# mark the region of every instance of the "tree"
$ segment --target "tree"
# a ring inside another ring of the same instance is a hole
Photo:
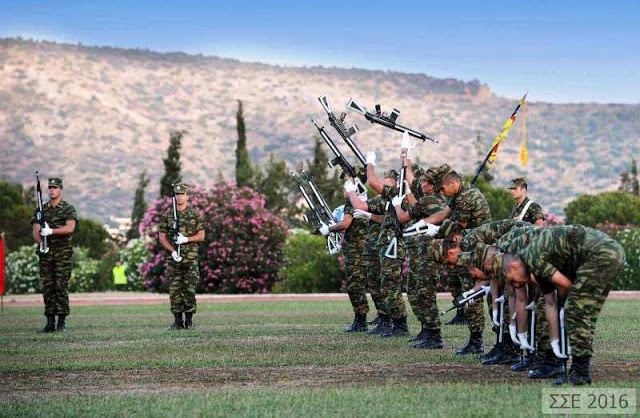
[[[624,225],[629,224],[640,225],[640,197],[634,195],[626,192],[617,191],[615,192],[606,192],[593,195],[588,195],[584,194],[569,203],[565,209],[567,217],[567,224],[580,224],[593,227],[600,223],[609,222]]]
[[[632,179],[632,183],[631,192],[636,196],[640,196],[640,182],[638,176],[637,162],[636,162],[635,158],[632,158],[631,175]]]
[[[0,180],[0,231],[5,233],[7,249],[13,251],[24,245],[34,244],[31,233],[32,229],[30,222],[35,210],[35,204],[32,206],[26,206],[24,199],[25,193],[21,185],[6,182]]]
[[[492,219],[497,220],[510,218],[511,211],[515,203],[510,193],[505,188],[492,186],[486,181],[482,175],[481,175],[475,183],[475,187],[481,191],[489,204],[491,211]],[[468,182],[473,178],[467,178]]]
[[[178,183],[182,180],[181,175],[180,150],[181,146],[181,141],[186,131],[174,131],[170,133],[170,144],[167,150],[167,157],[163,160],[165,171],[160,183],[160,197],[167,197],[172,195],[172,183]]]
[[[292,200],[292,190],[290,186],[290,182],[291,178],[287,170],[286,163],[282,160],[276,161],[271,154],[264,173],[260,170],[256,170],[255,181],[255,189],[266,197],[265,208],[278,215],[285,213],[283,212],[291,213],[291,210],[294,206]]]
[[[138,185],[136,189],[135,194],[131,218],[131,226],[127,234],[127,241],[139,237],[139,226],[147,209],[148,204],[145,200],[145,190],[149,182],[149,179],[146,175],[146,170],[143,170],[140,175]]]
[[[338,171],[333,169],[332,177],[328,177],[331,173],[328,167],[329,158],[323,148],[323,140],[317,135],[313,137],[315,141],[313,159],[306,161],[307,168],[307,172],[313,179],[319,190],[331,208],[344,204],[344,200],[342,192],[342,182],[339,177]],[[297,189],[297,185],[293,186]]]
[[[476,146],[478,154],[480,158],[478,162],[478,167],[481,165],[486,157],[488,151],[484,148],[486,144],[483,144],[480,131],[477,131],[476,140]],[[494,176],[490,172],[490,167],[486,164],[481,174],[481,178],[488,184],[489,184],[494,180]]]
[[[87,248],[89,257],[95,259],[100,259],[106,254],[110,253],[111,247],[110,236],[101,224],[95,220],[87,218],[80,218],[78,221],[72,237],[72,241],[74,246]]]
[[[244,186],[251,186],[254,177],[253,170],[249,154],[247,150],[247,143],[242,102],[238,100],[238,108],[236,116],[237,122],[237,131],[238,135],[236,153],[236,182],[239,187]]]

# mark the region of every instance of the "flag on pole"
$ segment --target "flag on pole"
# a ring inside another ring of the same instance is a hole
[[[522,109],[522,139],[520,151],[520,156],[522,164],[525,167],[528,163],[528,153],[526,141],[526,107],[523,102]]]
[[[509,119],[505,123],[502,128],[500,132],[494,140],[491,146],[491,150],[490,155],[487,161],[487,166],[492,166],[496,159],[498,150],[500,143],[506,139],[511,128],[516,118],[517,113],[520,108],[525,105],[526,93],[519,102],[516,108]]]

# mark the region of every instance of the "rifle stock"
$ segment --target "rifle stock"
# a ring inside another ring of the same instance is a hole
[[[36,199],[38,208],[36,214],[36,219],[40,225],[41,229],[45,227],[44,210],[44,206],[42,196],[42,191],[38,171],[35,172],[36,180]],[[43,236],[39,245],[39,249],[40,253],[45,254],[49,252],[48,240],[46,236]]]

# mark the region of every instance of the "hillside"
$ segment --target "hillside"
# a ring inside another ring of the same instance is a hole
[[[265,161],[271,153],[293,165],[310,156],[315,128],[308,120],[312,116],[328,125],[317,97],[328,92],[335,110],[340,110],[351,96],[369,108],[379,101],[385,110],[395,107],[402,111],[400,122],[438,137],[440,144],[418,144],[421,163],[448,162],[463,172],[471,173],[477,166],[476,134],[479,130],[487,149],[517,102],[495,96],[485,84],[448,79],[439,79],[420,74],[317,67],[305,68],[274,66],[213,57],[73,45],[0,38],[0,177],[28,184],[33,181],[33,171],[64,177],[67,196],[83,215],[106,220],[111,216],[129,216],[138,174],[146,167],[151,178],[150,198],[156,195],[170,130],[187,130],[182,151],[184,177],[188,182],[206,186],[221,172],[227,179],[233,179],[237,99],[244,102],[249,148],[255,161]],[[508,185],[508,179],[525,174],[530,180],[531,195],[547,209],[558,213],[578,193],[601,191],[617,187],[619,174],[640,151],[640,105],[592,104],[552,104],[536,102],[534,90],[526,113],[530,163],[524,170],[519,164],[520,124],[514,127],[493,169],[497,185]],[[396,158],[400,135],[369,123],[359,115],[351,113],[347,119],[362,129],[356,138],[362,150],[377,150],[383,167]]]

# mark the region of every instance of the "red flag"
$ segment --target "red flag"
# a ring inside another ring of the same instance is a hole
[[[5,272],[4,255],[4,251],[5,241],[3,236],[0,236],[0,295],[4,295],[5,289]]]

